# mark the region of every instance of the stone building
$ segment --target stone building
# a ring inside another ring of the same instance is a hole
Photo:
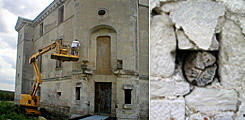
[[[150,9],[151,13],[150,24],[150,72],[150,91],[151,95],[150,110],[151,111],[150,118],[154,120],[245,120],[245,114],[245,48],[245,0],[150,0]]]
[[[15,104],[19,104],[20,94],[24,94],[29,93],[33,82],[35,78],[35,73],[32,65],[28,64],[29,57],[40,49],[52,43],[52,41],[61,38],[65,42],[71,42],[77,38],[81,44],[79,52],[80,58],[78,62],[61,62],[50,58],[52,51],[44,54],[38,58],[38,62],[42,77],[42,83],[39,90],[40,102],[42,108],[70,117],[74,114],[103,114],[110,115],[119,119],[148,119],[148,65],[149,61],[148,42],[148,27],[149,19],[148,12],[149,8],[148,4],[148,0],[108,0],[104,1],[100,0],[55,0],[33,20],[19,17],[15,28],[18,33],[17,58],[15,100]]]

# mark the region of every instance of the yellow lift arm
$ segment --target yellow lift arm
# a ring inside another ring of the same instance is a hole
[[[69,50],[67,49],[63,49],[62,46],[62,39],[58,39],[53,43],[41,49],[36,53],[32,55],[29,59],[29,64],[33,64],[36,75],[36,79],[32,86],[32,88],[30,92],[30,94],[21,94],[20,103],[21,106],[24,106],[27,114],[39,114],[41,113],[37,110],[39,106],[39,102],[40,98],[37,96],[36,95],[37,89],[38,91],[39,86],[42,82],[41,78],[42,78],[39,70],[37,62],[37,58],[41,55],[46,53],[53,49],[57,48],[56,51],[58,53],[52,53],[51,55],[51,59],[54,59],[63,61],[78,61],[79,59],[79,57],[78,56],[70,55],[67,54]]]

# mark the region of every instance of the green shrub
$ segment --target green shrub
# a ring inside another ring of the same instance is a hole
[[[14,106],[14,104],[12,102],[0,101],[0,120],[4,120],[8,119],[15,120],[37,120],[37,117],[36,117],[25,115],[19,106]]]

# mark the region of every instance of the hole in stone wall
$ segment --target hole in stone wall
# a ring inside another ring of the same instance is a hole
[[[183,74],[186,80],[190,83],[197,86],[206,86],[211,84],[215,79],[216,78],[218,78],[218,73],[217,71],[218,67],[217,63],[218,55],[218,51],[200,51],[182,50],[177,50],[176,53],[176,65],[180,66],[182,68]]]
[[[103,9],[102,9],[98,11],[98,15],[100,15],[101,16],[106,14],[106,11]]]

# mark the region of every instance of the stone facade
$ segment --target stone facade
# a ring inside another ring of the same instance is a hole
[[[104,108],[108,111],[106,114],[119,119],[148,119],[149,111],[148,103],[149,65],[149,55],[148,48],[149,42],[148,37],[149,9],[148,0],[109,0],[105,1],[97,0],[54,0],[50,5],[37,16],[34,20],[30,20],[19,17],[15,28],[18,33],[16,79],[15,100],[15,104],[19,104],[20,94],[29,93],[33,82],[35,78],[35,73],[32,65],[28,64],[29,57],[40,49],[52,43],[52,41],[61,38],[66,42],[71,42],[76,39],[80,41],[79,62],[60,62],[50,58],[52,51],[42,55],[38,59],[39,66],[42,77],[42,83],[39,90],[40,102],[42,108],[70,117],[76,114],[82,114],[80,115],[91,114],[104,113],[98,109],[98,104],[102,101],[97,99],[96,92],[100,86],[107,85],[109,90],[109,98],[108,102],[109,108]],[[98,49],[105,49],[99,45],[99,39],[104,39],[108,40],[109,59],[103,61],[98,57],[100,52]],[[100,64],[106,64],[110,66],[104,68],[99,71]],[[130,103],[125,103],[125,97],[129,98]],[[130,92],[130,97],[126,96],[128,89]]]
[[[150,34],[150,52],[151,50],[150,59],[151,66],[150,77],[150,118],[156,120],[245,120],[244,105],[245,71],[244,67],[245,55],[244,51],[245,45],[244,22],[245,8],[245,4],[244,0],[150,0]]]

